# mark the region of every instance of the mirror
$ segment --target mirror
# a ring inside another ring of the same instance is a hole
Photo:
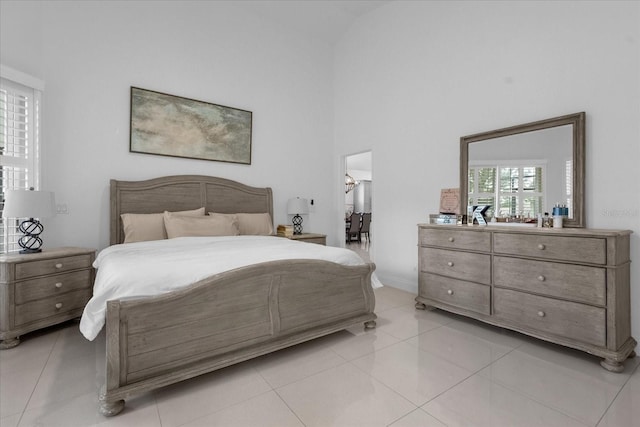
[[[569,215],[564,221],[563,227],[584,227],[585,127],[585,112],[573,114],[461,137],[460,142],[460,192],[462,213],[466,212],[467,206],[489,204],[493,206],[493,215],[500,217],[513,217],[536,218],[538,213],[551,212],[556,203],[568,207]]]

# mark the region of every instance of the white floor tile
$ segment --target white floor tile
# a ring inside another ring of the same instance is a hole
[[[613,402],[598,425],[598,427],[617,427],[640,426],[640,368],[636,368],[634,373]]]
[[[414,307],[415,302],[414,299],[416,295],[412,293],[389,286],[385,285],[386,286],[374,290],[376,301],[375,311],[378,313],[392,308],[403,307]]]
[[[277,388],[304,378],[333,367],[337,366],[346,362],[342,357],[325,345],[323,339],[319,339],[275,352],[261,357],[251,362],[253,366],[272,388]]]
[[[55,344],[60,332],[59,328],[48,328],[44,330],[30,334],[26,334],[21,340],[20,344],[13,348],[0,351],[0,374],[24,370],[31,370],[38,369],[42,370]]]
[[[59,399],[54,403],[26,410],[19,424],[19,427],[89,427],[94,426],[104,418],[98,412],[98,396],[94,393],[87,393],[82,395],[62,400]]]
[[[32,394],[38,383],[42,368],[36,367],[32,370],[25,369],[18,371],[0,374],[0,418],[22,413],[27,405]],[[12,351],[10,350],[2,350],[5,351]]]
[[[446,427],[446,425],[442,423],[438,420],[421,409],[417,409],[390,425],[390,427]]]
[[[306,427],[323,426],[385,426],[416,409],[414,405],[378,381],[349,364],[345,364],[281,388],[276,390],[285,402],[297,415]]]
[[[261,376],[252,368],[244,363],[226,368],[173,385],[161,389],[155,392],[157,405],[163,427],[171,427],[183,424],[269,391],[271,388]]]
[[[6,417],[0,418],[0,426],[5,427],[17,427],[20,419],[23,413],[19,413],[14,415]]]
[[[95,356],[87,354],[77,356],[65,353],[65,356],[51,357],[47,363],[29,401],[27,409],[32,409],[48,405],[52,403],[71,399],[86,394],[92,393],[97,396],[100,389],[104,383],[104,366],[96,361]]]
[[[425,310],[417,310],[412,307],[398,307],[378,313],[377,325],[377,329],[389,334],[401,340],[405,340],[430,330],[434,329],[451,322],[452,318],[441,312]]]
[[[566,415],[545,406],[523,395],[516,393],[481,376],[474,375],[456,387],[439,396],[421,408],[450,427],[463,426],[494,427],[498,426],[521,427],[529,426],[550,427],[586,427],[582,423]]]
[[[323,338],[323,342],[327,345],[334,351],[346,360],[352,360],[367,355],[401,341],[400,340],[382,331],[375,329],[365,329],[360,326],[356,326]]]
[[[214,413],[185,424],[180,427],[208,427],[212,426],[239,427],[248,427],[252,426],[269,427],[305,427],[296,416],[286,405],[275,392],[271,391]]]
[[[630,373],[615,374],[601,368],[596,358],[586,357],[581,353],[542,343],[528,343],[520,347],[481,371],[481,375],[509,388],[522,393],[546,405],[571,416],[588,425],[596,425],[628,378]]]
[[[510,339],[505,339],[500,334],[459,322],[453,322],[447,325],[429,331],[407,340],[407,343],[418,346],[422,350],[441,357],[466,369],[475,372],[483,368],[511,351],[522,343],[515,340],[511,345],[506,345]]]
[[[420,406],[470,376],[472,372],[447,361],[439,357],[423,351],[415,346],[402,342],[351,362],[364,372],[370,375],[400,394],[416,405]]]
[[[414,310],[412,294],[388,286],[376,291],[378,302],[388,308],[379,312],[378,328],[366,331],[361,325],[270,355],[127,400],[124,412],[108,419],[98,413],[98,393],[104,381],[104,333],[90,343],[79,334],[77,323],[71,322],[26,335],[18,347],[0,352],[0,423],[2,427],[35,426],[41,427],[128,426],[154,427],[227,425],[388,426],[399,427],[457,425],[525,426],[582,425],[609,427],[640,425],[640,358],[627,360],[622,374],[610,373],[600,367],[598,358],[438,310],[430,311]],[[474,376],[472,371],[486,365]]]

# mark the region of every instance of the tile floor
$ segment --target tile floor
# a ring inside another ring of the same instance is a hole
[[[378,328],[367,332],[360,326],[128,400],[123,414],[109,419],[97,414],[97,396],[104,379],[104,335],[89,343],[79,334],[77,324],[73,322],[25,336],[19,347],[0,352],[0,426],[137,426],[391,426],[398,427],[421,426],[640,426],[640,357],[628,360],[623,374],[610,373],[601,368],[596,358],[440,311],[418,311],[414,309],[412,294],[389,287],[376,290]]]

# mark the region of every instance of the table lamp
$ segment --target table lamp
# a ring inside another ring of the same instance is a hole
[[[43,225],[36,218],[45,218],[54,216],[56,212],[54,193],[47,191],[34,191],[32,187],[30,190],[6,190],[4,206],[2,214],[2,218],[28,218],[20,223],[18,230],[24,234],[18,241],[18,245],[22,248],[20,254],[29,254],[41,252],[42,240],[39,236],[44,229]]]
[[[293,215],[294,215],[292,221],[294,228],[294,235],[302,234],[302,224],[303,220],[300,214],[308,214],[308,203],[307,199],[296,198],[288,199],[287,208],[287,213]]]

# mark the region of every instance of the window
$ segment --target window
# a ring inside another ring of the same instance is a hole
[[[535,218],[539,213],[543,213],[544,199],[545,165],[506,165],[474,165],[469,168],[468,195],[468,206],[488,205],[492,207],[489,212],[489,216],[506,217],[521,216]]]
[[[0,202],[0,214],[4,206],[4,194],[7,189],[28,189],[32,187],[39,190],[39,151],[40,107],[42,90],[44,86],[42,82],[21,72],[2,66],[0,70],[0,180],[1,187]],[[19,249],[17,242],[20,236],[17,228],[21,219],[8,219],[0,218],[0,253],[12,252]]]

